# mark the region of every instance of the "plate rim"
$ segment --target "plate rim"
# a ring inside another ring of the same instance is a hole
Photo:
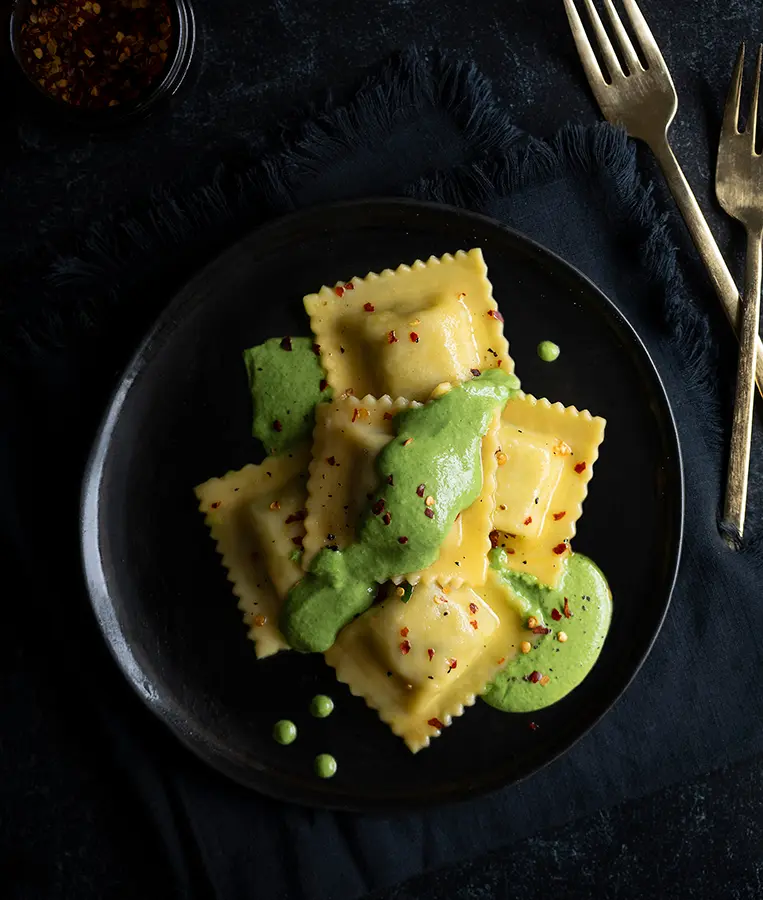
[[[176,739],[198,759],[240,785],[268,797],[313,808],[360,812],[395,812],[420,810],[473,799],[525,781],[565,755],[600,723],[629,690],[657,641],[672,601],[682,557],[685,517],[685,488],[683,454],[672,405],[654,360],[635,328],[617,305],[580,269],[528,235],[485,214],[452,205],[406,198],[370,197],[313,205],[284,214],[253,228],[192,274],[158,313],[118,377],[95,432],[82,479],[79,512],[79,547],[88,598],[100,631],[117,666],[138,697]],[[211,272],[237,256],[252,239],[289,229],[292,223],[322,213],[340,214],[357,209],[379,209],[385,207],[451,215],[501,230],[517,243],[524,244],[535,258],[545,257],[592,293],[637,348],[662,408],[666,436],[675,453],[673,478],[677,481],[675,502],[675,537],[665,573],[666,597],[650,638],[620,690],[570,742],[517,777],[508,779],[499,775],[482,780],[475,789],[462,782],[457,788],[445,788],[434,797],[387,800],[382,797],[337,800],[330,797],[330,783],[310,789],[310,800],[303,785],[295,788],[287,779],[274,783],[270,774],[255,773],[255,779],[247,780],[223,753],[186,723],[182,729],[166,703],[153,691],[119,624],[101,561],[99,511],[103,469],[124,402],[141,371],[161,352],[163,340],[172,334],[188,310],[198,302],[195,287],[208,279]]]

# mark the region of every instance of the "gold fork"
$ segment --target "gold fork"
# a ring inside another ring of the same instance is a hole
[[[594,35],[609,78],[606,80],[573,0],[564,0],[572,32],[585,73],[594,95],[606,119],[613,124],[624,127],[630,136],[643,141],[652,149],[734,330],[738,332],[740,325],[738,290],[705,218],[673,152],[668,139],[668,130],[677,110],[677,95],[671,76],[651,31],[635,0],[623,0],[623,5],[646,65],[642,64],[612,0],[603,0],[623,58],[623,67],[592,0],[584,0]],[[756,378],[759,390],[763,395],[763,341],[756,339]]]
[[[716,194],[723,209],[745,227],[747,234],[747,253],[740,333],[740,347],[726,492],[723,515],[723,531],[732,546],[738,546],[743,534],[748,484],[754,397],[755,352],[758,335],[760,308],[763,223],[763,158],[755,150],[761,67],[763,47],[758,49],[755,84],[745,132],[741,133],[738,128],[745,48],[743,42],[738,54],[724,111],[716,172]]]

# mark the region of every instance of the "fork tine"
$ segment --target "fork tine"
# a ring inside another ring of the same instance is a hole
[[[615,32],[624,57],[627,69],[632,74],[637,71],[643,70],[643,68],[628,34],[616,9],[612,0],[604,0],[607,12]]]
[[[759,46],[757,55],[756,68],[756,74],[751,105],[747,121],[746,132],[751,135],[752,152],[755,153],[758,111],[758,104],[760,88],[761,62],[762,62],[763,46]]]
[[[564,0],[565,7],[575,43],[590,85],[595,94],[602,87],[607,86],[604,78],[575,5],[574,0]]]
[[[745,53],[745,45],[742,41],[736,60],[724,109],[722,128],[722,136],[738,133],[738,128],[742,82]]]
[[[588,15],[592,25],[600,51],[605,63],[607,69],[612,80],[618,75],[623,74],[621,66],[616,54],[612,43],[603,25],[597,10],[592,0],[584,0]]]
[[[662,69],[667,72],[667,67],[654,37],[638,5],[636,0],[623,0],[624,8],[648,66]]]

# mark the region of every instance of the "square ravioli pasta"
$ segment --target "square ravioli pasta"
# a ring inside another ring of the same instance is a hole
[[[535,576],[540,582],[553,588],[557,587],[571,550],[570,541],[574,536],[605,430],[606,421],[589,413],[520,392],[509,400],[502,414],[498,440],[499,445],[494,530],[491,534],[491,543],[507,550],[509,568]]]
[[[476,589],[466,585],[450,590],[422,583],[413,588],[407,601],[403,587],[391,587],[387,597],[343,629],[324,659],[335,669],[338,680],[348,685],[352,693],[361,697],[414,753],[423,748],[470,705],[505,664],[519,652],[520,644],[532,636],[524,627],[520,610],[507,587],[491,571],[484,586]]]
[[[356,396],[390,396],[425,401],[436,386],[443,382],[459,383],[478,371],[501,367],[510,374],[514,367],[503,331],[503,320],[494,301],[482,250],[474,249],[401,266],[395,271],[387,269],[331,288],[326,286],[303,298],[329,384],[338,395],[351,390]]]
[[[343,549],[355,540],[357,527],[377,487],[378,477],[375,466],[377,454],[396,435],[395,414],[413,405],[402,399],[343,396],[334,401],[317,406],[312,459],[309,470],[304,565],[306,570],[315,555],[324,547]],[[394,580],[459,585],[465,581],[478,585],[484,583],[487,573],[487,554],[490,548],[490,532],[495,500],[498,436],[499,421],[498,416],[482,440],[482,488],[475,502],[460,513],[442,544],[438,558],[430,567],[415,573],[402,573]],[[429,499],[423,492],[422,503]]]
[[[282,456],[269,458],[259,465],[247,465],[242,469],[205,482],[195,489],[206,522],[239,601],[238,606],[249,629],[248,636],[254,642],[257,658],[266,657],[289,647],[278,627],[277,620],[281,605],[288,591],[302,576],[302,569],[292,556],[301,549],[305,532],[304,527],[307,474],[309,447]]]

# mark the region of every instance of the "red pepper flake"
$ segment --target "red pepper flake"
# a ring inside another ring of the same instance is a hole
[[[398,338],[397,338],[395,330],[388,331],[387,337],[388,343],[391,344],[398,342]]]
[[[403,545],[407,543],[408,541],[408,537],[404,536],[402,536],[398,538],[398,542]]]
[[[579,474],[583,472],[586,468],[586,462],[584,461],[576,464],[574,468],[575,472]]]
[[[545,635],[550,633],[551,629],[540,625],[532,628],[532,633],[538,635]]]
[[[497,367],[501,367],[502,363],[502,359],[498,359],[497,362]]]
[[[408,438],[403,442],[402,446],[406,447],[407,446],[411,444],[413,442],[413,438]]]
[[[359,410],[358,408],[354,408],[351,422],[354,423],[357,419],[359,415]]]
[[[345,290],[354,290],[355,286],[352,282],[349,282],[344,285]]]
[[[328,381],[326,379],[322,379],[319,384],[319,388],[321,392],[323,392],[327,389],[328,385]]]
[[[535,670],[527,676],[525,676],[524,680],[537,684],[543,676],[539,671]]]
[[[506,658],[505,657],[501,657],[497,662],[498,665],[502,665],[506,660]]]
[[[329,466],[335,466],[336,464],[336,460],[334,456],[331,456],[326,459],[326,461]]]
[[[19,29],[20,57],[28,77],[52,98],[72,106],[95,111],[137,101],[161,77],[170,56],[174,51],[173,22],[167,0],[155,0],[151,2],[91,0],[33,0],[32,4],[23,4],[24,16]]]
[[[303,536],[292,537],[292,543],[294,543],[299,549],[303,549]]]
[[[431,519],[434,518],[434,510],[430,508],[426,508],[424,512],[427,517]]]
[[[427,724],[430,726],[439,730],[443,730],[445,726],[443,724],[438,718],[435,717],[428,719]]]
[[[524,525],[526,526],[532,523],[532,518],[533,517],[529,516],[524,520]]]
[[[389,513],[387,511],[382,518],[382,520],[385,526],[388,526],[391,522],[391,517]]]
[[[420,342],[419,341],[419,335],[415,332],[410,332],[410,335],[409,335],[411,342],[416,343]]]
[[[211,509],[215,509],[219,508],[222,504],[221,505],[221,501],[216,501],[210,504]]]
[[[292,352],[292,342],[290,336],[285,336],[280,343],[281,349],[288,352]]]
[[[372,511],[374,515],[380,515],[384,511],[385,503],[384,499],[381,498],[374,503],[372,507]]]
[[[492,548],[498,547],[500,542],[500,534],[496,529],[490,532],[489,536]]]
[[[388,475],[386,480],[388,485],[394,485],[393,479],[393,475],[391,474],[389,475]]]
[[[373,304],[369,302],[366,302],[363,307],[365,311],[370,313],[375,311],[375,308]]]
[[[505,547],[505,552],[510,555],[515,555],[515,549],[507,547]]]
[[[403,655],[407,655],[410,651],[411,647],[409,640],[404,640],[400,645],[400,650]]]
[[[469,605],[469,609],[472,614],[474,615],[477,613],[478,609],[477,604],[473,603],[472,601]]]
[[[565,618],[571,619],[572,615],[570,610],[568,598],[564,597],[564,606],[563,611]]]
[[[341,298],[343,296],[344,292],[344,288],[341,286],[336,286],[334,289],[335,294],[339,297]]]
[[[559,611],[558,609],[554,608],[551,613],[551,616],[554,621],[560,621],[562,617],[562,615]]]
[[[566,511],[560,511],[562,512],[553,513],[553,517],[555,521],[558,521],[565,517],[566,513]]]
[[[425,492],[425,484],[421,483],[417,488],[416,492],[419,497],[423,497]]]
[[[387,412],[386,411],[383,415],[383,419],[386,420],[392,420],[393,416],[391,413]]]
[[[530,730],[535,731],[539,728],[538,724],[533,721],[532,720],[529,724],[529,726]]]
[[[481,375],[481,373],[480,369],[476,368],[472,368],[471,367],[470,372],[474,377],[477,377]]]
[[[503,315],[497,310],[488,310],[488,316],[494,318],[498,321],[503,323],[504,319]]]
[[[478,621],[476,620],[470,620],[470,624],[471,626],[474,630],[478,630]]]
[[[285,523],[288,525],[297,522],[303,521],[307,516],[307,509],[301,509],[290,515],[286,518]]]
[[[448,674],[457,667],[457,660],[455,659],[449,659],[447,660],[448,666],[447,674],[448,672]]]
[[[275,420],[272,426],[275,431],[280,433],[281,432],[283,427],[281,422],[279,420]]]
[[[408,637],[409,631],[408,627],[404,627],[400,630],[400,635],[404,638]]]
[[[431,662],[435,654],[435,650],[432,648],[428,648],[427,651],[428,657],[430,662]]]
[[[560,555],[564,553],[567,549],[567,544],[562,542],[554,547],[553,551],[556,555]]]
[[[315,355],[320,355],[321,349],[320,345],[316,343],[312,343],[312,351],[313,351]]]

